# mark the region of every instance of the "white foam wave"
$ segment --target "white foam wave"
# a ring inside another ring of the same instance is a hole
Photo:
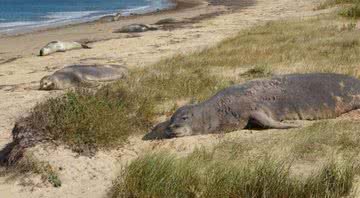
[[[42,18],[46,19],[42,21],[28,21],[10,22],[6,22],[0,23],[0,32],[3,31],[7,32],[21,29],[26,28],[36,28],[54,25],[59,25],[71,23],[71,22],[76,21],[83,22],[88,21],[93,19],[92,17],[96,16],[97,13],[101,13],[105,11],[80,11],[78,12],[52,12]]]
[[[126,9],[121,10],[121,14],[125,16],[128,15],[132,14],[133,13],[140,14],[148,12],[149,9],[151,9],[151,6],[141,6],[143,7],[139,7]]]
[[[76,12],[52,12],[47,15],[43,17],[44,19],[53,20],[65,20],[76,19],[85,17],[98,13],[105,12],[103,11],[80,11]]]
[[[143,14],[156,11],[158,10],[170,8],[176,5],[170,1],[166,0],[146,0],[151,3],[150,4],[150,5],[138,7],[126,9],[121,10],[121,14],[125,16],[132,14]]]
[[[36,24],[36,22],[7,22],[3,23],[0,23],[0,28],[8,28],[20,26],[28,26]]]

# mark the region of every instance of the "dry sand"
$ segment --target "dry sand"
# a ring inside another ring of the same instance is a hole
[[[307,17],[316,15],[321,13],[312,11],[318,0],[258,0],[254,2],[247,0],[211,0],[211,5],[207,2],[196,0],[181,0],[186,3],[193,2],[199,3],[195,6],[143,16],[131,17],[116,22],[104,23],[91,23],[71,26],[16,36],[0,36],[0,149],[11,140],[11,130],[17,118],[24,115],[37,103],[49,97],[63,93],[59,91],[46,92],[37,90],[39,81],[42,77],[68,65],[82,63],[89,64],[93,63],[102,64],[109,63],[126,65],[130,68],[146,66],[159,60],[180,53],[187,53],[211,46],[226,38],[234,35],[240,30],[272,20],[294,17]],[[59,189],[41,183],[37,177],[27,177],[25,183],[34,183],[30,185],[21,185],[25,180],[6,181],[6,178],[0,178],[0,197],[29,197],[63,197],[76,198],[85,197],[90,198],[104,197],[121,165],[124,165],[144,151],[162,148],[170,148],[179,152],[187,153],[192,149],[190,145],[213,144],[224,136],[209,135],[184,138],[174,140],[155,142],[142,142],[139,137],[132,137],[127,146],[116,151],[108,152],[100,152],[93,158],[79,156],[62,147],[43,149],[42,145],[32,149],[39,160],[49,161],[53,167],[60,168],[59,172],[63,185]],[[136,23],[154,24],[157,20],[170,17],[186,22],[166,30],[153,31],[137,34],[115,34],[111,32],[125,24]],[[97,42],[91,43],[92,49],[76,50],[44,57],[37,56],[38,50],[44,45],[53,40],[88,40]],[[228,8],[230,4],[238,7]],[[236,133],[245,136],[247,135],[242,133]]]

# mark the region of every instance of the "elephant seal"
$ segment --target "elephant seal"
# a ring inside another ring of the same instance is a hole
[[[225,132],[250,127],[284,129],[299,127],[298,125],[281,122],[285,120],[312,120],[334,118],[344,113],[360,108],[360,80],[345,75],[328,73],[316,73],[312,74],[293,74],[274,77],[270,79],[262,79],[250,81],[244,84],[232,86],[221,91],[209,99],[199,104],[185,106],[180,108],[174,113],[169,121],[160,124],[142,139],[146,140],[179,137],[192,135]]]
[[[143,24],[133,24],[125,26],[120,29],[114,31],[114,33],[133,33],[144,32],[153,30],[157,30],[157,28],[148,26]]]
[[[122,16],[122,14],[120,13],[118,13],[114,15],[110,15],[104,16],[97,20],[97,21],[102,22],[112,22],[120,20],[120,19]]]
[[[91,49],[91,47],[87,46],[87,45],[76,42],[67,42],[57,41],[53,41],[49,43],[40,50],[40,56],[44,56],[57,52],[64,52],[70,50],[76,49],[80,49],[84,48],[87,49]]]
[[[164,18],[166,19],[162,19],[156,22],[155,25],[159,25],[170,24],[178,22],[176,19],[172,18]]]
[[[40,90],[60,90],[79,86],[83,83],[88,83],[96,81],[111,81],[121,79],[127,76],[128,71],[126,67],[118,66],[107,65],[103,66],[95,65],[72,65],[74,66],[69,66],[57,71],[53,74],[48,76],[43,77],[40,82]]]

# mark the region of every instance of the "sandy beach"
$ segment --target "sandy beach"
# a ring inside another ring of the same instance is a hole
[[[232,0],[180,0],[177,9],[142,15],[125,17],[118,21],[112,22],[93,22],[50,29],[12,36],[0,35],[0,149],[11,141],[11,130],[17,118],[25,115],[36,104],[50,97],[62,94],[62,91],[38,91],[39,82],[42,77],[66,66],[74,64],[117,64],[126,66],[130,69],[138,67],[145,67],[160,60],[177,54],[194,52],[216,44],[226,38],[233,36],[239,31],[250,27],[254,25],[263,24],[269,21],[294,17],[304,18],[320,14],[326,11],[314,11],[317,0]],[[212,141],[216,141],[216,137],[205,139],[204,137],[186,138],[176,141],[172,141],[159,145],[150,142],[142,143],[140,137],[133,137],[128,146],[117,151],[109,152],[99,152],[94,158],[80,157],[65,148],[58,148],[45,150],[41,147],[34,148],[37,158],[45,160],[56,167],[61,167],[61,178],[64,185],[60,188],[55,188],[41,184],[40,179],[35,177],[26,181],[35,185],[22,185],[23,181],[9,181],[5,178],[0,177],[0,197],[29,197],[62,197],[77,198],[82,197],[95,198],[105,196],[107,191],[120,167],[126,164],[144,150],[156,147],[169,147],[179,150],[186,150],[186,142],[191,142],[199,144],[206,144]],[[92,49],[76,50],[44,57],[38,56],[39,49],[52,40],[75,41],[88,42]],[[113,33],[114,30],[126,25],[135,23],[154,24],[160,19],[173,18],[179,22],[154,31],[132,34],[123,34]]]

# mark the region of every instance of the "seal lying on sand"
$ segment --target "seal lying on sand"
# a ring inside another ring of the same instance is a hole
[[[221,91],[211,98],[199,104],[185,106],[178,109],[173,115],[169,121],[160,124],[152,131],[143,137],[144,140],[176,137],[223,132],[250,127],[285,129],[300,126],[281,122],[284,120],[313,120],[330,118],[334,118],[346,112],[360,108],[360,80],[345,75],[335,74],[318,73],[316,74],[296,74],[279,76],[269,79],[263,79],[251,81],[241,85],[232,86]]]
[[[131,33],[144,32],[153,30],[157,30],[157,28],[148,26],[143,24],[133,24],[125,26],[120,29],[114,31],[114,33]]]
[[[178,22],[176,19],[172,18],[164,18],[166,19],[162,19],[156,22],[155,25],[159,25],[170,24]]]
[[[118,66],[104,65],[106,66],[92,65],[76,65],[70,66],[57,71],[53,75],[43,77],[40,82],[40,90],[56,90],[65,89],[78,86],[84,83],[92,82],[97,81],[111,81],[120,79],[126,77],[128,71],[126,67]]]
[[[121,20],[119,19],[123,16],[122,15],[121,13],[118,13],[114,15],[109,15],[102,17],[96,21],[103,22],[111,22]]]
[[[84,48],[86,49],[90,49],[90,47],[84,44],[83,44],[76,42],[67,42],[57,41],[53,41],[49,43],[44,47],[40,50],[40,56],[44,56],[57,52],[64,52],[70,50],[76,49],[80,49]]]

